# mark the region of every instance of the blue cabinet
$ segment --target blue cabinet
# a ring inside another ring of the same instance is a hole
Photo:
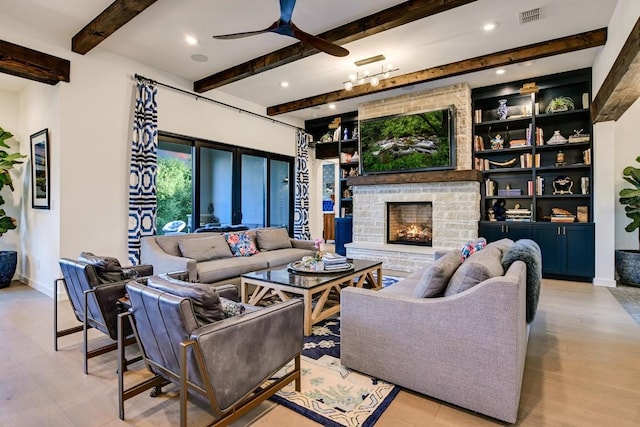
[[[352,242],[352,230],[353,226],[352,217],[348,217],[338,218],[335,219],[335,249],[336,253],[346,256],[346,251],[345,244]]]

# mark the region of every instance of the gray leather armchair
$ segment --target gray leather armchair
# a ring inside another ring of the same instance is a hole
[[[82,253],[78,260],[63,258],[58,261],[64,277],[54,280],[54,350],[58,351],[58,338],[77,332],[83,331],[83,361],[84,373],[88,374],[88,359],[114,350],[118,347],[116,342],[94,349],[89,350],[87,332],[89,328],[94,328],[109,336],[112,340],[117,341],[117,332],[118,299],[125,296],[125,283],[132,279],[139,279],[153,274],[153,266],[147,265],[121,267],[117,259],[109,257],[98,257],[90,253]],[[64,285],[76,318],[82,325],[58,331],[57,297],[59,282]],[[126,346],[135,342],[130,326],[124,333],[126,338],[125,342]],[[124,370],[128,364],[141,359],[137,358],[124,364]],[[124,353],[124,344],[120,350]]]
[[[140,345],[147,368],[156,375],[152,378],[125,390],[123,386],[123,372],[119,369],[119,402],[120,418],[124,420],[124,401],[150,388],[160,386],[168,381],[180,386],[180,426],[187,426],[187,398],[190,393],[205,399],[218,416],[212,425],[227,425],[242,416],[289,383],[295,381],[295,389],[300,391],[300,353],[303,347],[303,303],[299,300],[293,300],[200,326],[196,320],[191,300],[131,282],[126,285],[132,307],[129,312],[120,314],[119,325],[122,329],[127,317],[134,325],[134,331]],[[293,359],[295,363],[292,370],[265,388],[259,387]]]

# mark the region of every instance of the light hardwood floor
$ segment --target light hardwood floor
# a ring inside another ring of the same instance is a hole
[[[622,308],[608,290],[581,283],[544,280],[538,313],[532,325],[528,348],[518,421],[522,426],[640,426],[640,328]],[[161,427],[178,425],[179,415],[175,389],[169,388],[167,394],[151,399],[146,392],[126,402],[127,422],[119,421],[117,411],[117,388],[115,354],[102,355],[89,361],[90,375],[82,374],[81,333],[61,338],[59,352],[53,352],[52,323],[52,299],[26,286],[15,283],[0,292],[0,426],[104,426],[129,425]],[[502,425],[496,421],[415,393],[402,391],[378,421],[377,426],[467,426]],[[318,424],[269,401],[234,425],[302,427]],[[190,424],[196,426],[206,425],[211,415],[190,403]],[[75,324],[68,301],[59,302],[63,327]],[[128,382],[140,378],[142,370],[139,362],[127,376]],[[101,334],[92,331],[92,344],[103,341]]]

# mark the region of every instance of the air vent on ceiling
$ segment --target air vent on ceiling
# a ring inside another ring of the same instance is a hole
[[[540,8],[534,8],[536,9],[527,10],[529,11],[520,12],[519,16],[519,20],[520,24],[524,24],[536,21],[540,19]]]

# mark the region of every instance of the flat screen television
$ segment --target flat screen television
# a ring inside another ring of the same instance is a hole
[[[359,136],[361,169],[363,174],[372,174],[429,170],[435,170],[454,169],[455,162],[454,107],[450,106],[446,108],[405,115],[397,115],[363,120],[359,121]]]

